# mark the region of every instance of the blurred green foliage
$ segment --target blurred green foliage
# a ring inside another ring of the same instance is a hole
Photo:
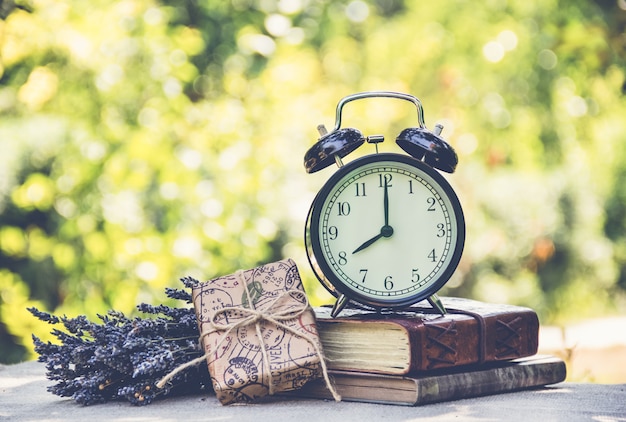
[[[303,153],[316,141],[318,123],[333,127],[336,102],[345,95],[368,90],[394,90],[414,94],[424,103],[427,125],[445,124],[443,135],[459,153],[458,172],[447,177],[458,191],[468,221],[466,249],[459,270],[442,293],[534,307],[545,323],[623,311],[626,282],[626,109],[625,90],[626,14],[624,1],[509,0],[422,2],[399,0],[146,0],[98,1],[17,0],[0,2],[0,363],[32,358],[31,332],[45,339],[49,328],[33,320],[24,308],[31,306],[69,315],[103,313],[110,308],[129,313],[139,301],[158,303],[164,300],[163,289],[186,275],[207,279],[284,257],[295,258],[314,305],[330,299],[309,270],[302,239],[305,216],[314,195],[333,170],[306,175],[302,166]],[[415,110],[401,102],[383,99],[351,103],[344,111],[344,125],[387,136],[383,149],[394,150],[393,138],[403,128],[416,125]]]

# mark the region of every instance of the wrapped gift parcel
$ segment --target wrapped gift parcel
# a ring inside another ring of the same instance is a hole
[[[208,366],[216,395],[222,404],[250,401],[269,394],[298,389],[310,380],[320,377],[325,369],[320,341],[317,333],[314,314],[307,300],[296,265],[292,260],[288,259],[214,279],[193,288],[193,299],[203,347],[206,353]]]

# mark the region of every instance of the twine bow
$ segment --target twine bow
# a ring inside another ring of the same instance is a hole
[[[254,324],[262,355],[263,361],[269,375],[269,394],[274,395],[274,386],[272,380],[269,357],[261,330],[261,321],[268,321],[300,338],[304,339],[313,347],[315,354],[319,359],[324,380],[328,389],[336,401],[340,401],[341,397],[335,389],[330,380],[323,354],[318,344],[313,336],[298,331],[284,322],[297,318],[305,312],[310,309],[307,296],[302,291],[293,289],[284,292],[275,298],[266,306],[262,309],[256,309],[255,307],[242,270],[238,270],[235,275],[244,287],[249,308],[241,306],[226,307],[215,312],[210,321],[211,329],[201,332],[199,339],[201,345],[204,337],[218,331],[224,331],[218,342],[212,349],[218,350],[232,331],[244,326]],[[201,356],[177,367],[158,382],[156,386],[161,388],[176,375],[187,368],[202,362],[211,354],[207,352]],[[281,309],[277,307],[280,301],[288,297],[297,300],[298,304],[288,308]],[[227,322],[227,314],[234,311],[240,313],[243,317],[234,322],[228,323],[219,322],[220,318]]]

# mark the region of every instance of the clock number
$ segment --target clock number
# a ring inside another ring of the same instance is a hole
[[[338,216],[346,216],[350,214],[350,206],[349,202],[339,202],[337,203],[338,211]]]
[[[347,255],[345,251],[340,251],[338,254],[338,261],[339,265],[346,265],[347,263]]]
[[[335,240],[338,236],[338,228],[335,226],[330,226],[328,229],[329,240]]]
[[[387,276],[384,281],[384,285],[385,289],[390,290],[392,290],[394,286],[392,279],[392,276]]]
[[[416,283],[420,281],[420,276],[418,271],[420,270],[416,269],[412,269],[412,274],[411,281],[414,283]]]
[[[429,206],[427,210],[428,211],[436,211],[435,206],[436,201],[434,197],[430,197],[426,199]]]
[[[366,269],[361,269],[359,272],[363,275],[362,279],[362,283],[365,283],[368,270]]]
[[[392,186],[391,182],[392,178],[392,174],[387,173],[385,174],[379,174],[379,187],[383,188],[386,184],[387,187],[391,187]]]
[[[439,223],[438,225],[437,223],[437,237],[439,237],[440,238],[445,236],[446,232],[444,227],[445,227],[443,223]]]
[[[365,189],[365,182],[355,183],[356,193],[356,197],[362,196],[366,196]]]
[[[432,249],[430,253],[428,254],[428,258],[430,258],[432,262],[436,262],[437,260],[437,256],[435,252],[435,249]]]
[[[408,183],[409,181],[409,194],[413,194],[414,193],[413,190],[413,180],[409,180]]]

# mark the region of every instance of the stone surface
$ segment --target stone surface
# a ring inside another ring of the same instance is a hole
[[[453,401],[416,407],[397,406],[273,397],[259,404],[222,406],[213,395],[168,398],[144,407],[135,407],[123,401],[86,407],[81,406],[69,399],[60,398],[47,392],[46,387],[52,383],[45,378],[45,369],[41,363],[32,361],[14,365],[0,367],[0,421],[118,421],[122,422],[167,421],[294,421],[417,421],[423,422],[452,420],[457,421],[528,421],[533,420],[574,422],[579,421],[626,421],[626,384],[605,384],[563,383],[542,389]]]

